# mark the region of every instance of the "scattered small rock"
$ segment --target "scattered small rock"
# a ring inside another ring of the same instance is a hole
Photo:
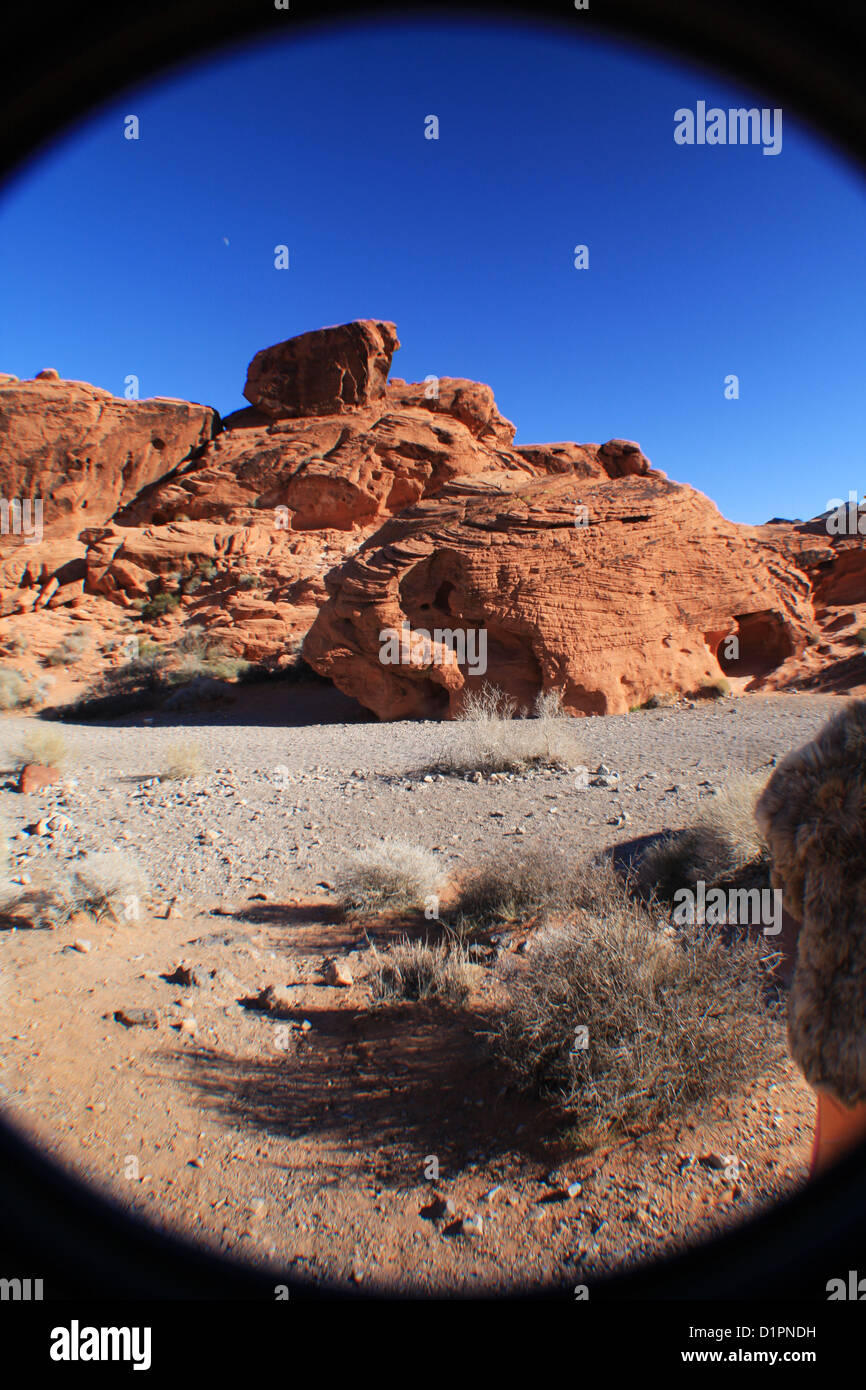
[[[444,1198],[438,1195],[426,1206],[421,1208],[420,1213],[422,1217],[435,1223],[447,1221],[452,1221],[456,1218],[457,1210],[456,1205],[452,1198]]]
[[[715,1152],[709,1152],[699,1156],[699,1162],[704,1166],[712,1169],[719,1170],[725,1169],[728,1165],[730,1160],[730,1156],[726,1157]]]
[[[114,1019],[127,1027],[138,1026],[148,1028],[156,1028],[158,1024],[158,1016],[155,1010],[148,1008],[122,1008],[114,1011]]]
[[[335,959],[327,962],[325,969],[325,977],[328,984],[345,988],[351,987],[354,983],[353,976],[348,964],[343,960]]]
[[[197,986],[199,981],[193,969],[183,964],[178,964],[171,974],[167,974],[162,977],[166,982],[180,985],[186,987]]]
[[[21,770],[18,782],[18,791],[27,794],[34,792],[58,782],[61,778],[60,772],[52,767],[35,763],[28,763]]]

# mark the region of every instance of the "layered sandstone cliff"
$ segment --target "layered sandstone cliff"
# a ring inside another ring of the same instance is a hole
[[[866,602],[866,569],[860,537],[831,536],[823,525],[787,523],[745,528],[726,521],[705,496],[655,470],[634,441],[514,445],[515,426],[501,415],[489,386],[449,376],[412,384],[388,375],[398,336],[392,323],[368,320],[304,334],[255,354],[244,390],[251,405],[222,420],[210,407],[165,399],[129,401],[49,371],[28,382],[0,375],[0,496],[6,503],[0,546],[0,612],[37,663],[71,623],[87,624],[93,651],[70,675],[86,681],[108,657],[109,637],[130,619],[162,641],[195,624],[247,659],[280,664],[303,638],[308,662],[382,718],[454,715],[474,680],[487,679],[527,704],[540,689],[557,687],[574,713],[622,712],[656,694],[695,691],[726,674],[738,690],[780,687],[859,689],[866,676],[859,638]],[[473,673],[448,650],[437,650],[426,666],[381,661],[382,632],[406,628],[485,633],[487,669]],[[42,536],[18,526],[12,500],[40,499]]]

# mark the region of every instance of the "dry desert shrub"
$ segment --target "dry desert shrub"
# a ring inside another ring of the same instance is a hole
[[[29,703],[29,696],[26,681],[19,671],[9,668],[2,668],[0,672],[0,710],[6,711],[14,709]]]
[[[502,975],[508,998],[492,1037],[494,1046],[526,1088],[553,1100],[574,1122],[574,1135],[583,1143],[596,1143],[607,1133],[656,1124],[737,1092],[745,1083],[773,1068],[784,1053],[782,1026],[775,1006],[766,1002],[765,981],[773,958],[762,942],[742,936],[727,944],[703,927],[658,931],[649,913],[622,890],[603,910],[581,909],[567,922],[541,931],[524,961],[509,956]]]
[[[204,769],[204,761],[198,744],[188,739],[177,739],[167,746],[165,763],[159,774],[160,780],[184,780],[200,776]]]
[[[0,654],[14,656],[20,655],[26,652],[29,648],[29,639],[25,633],[9,633],[0,638]]]
[[[0,874],[0,913],[16,918],[34,928],[56,929],[67,924],[76,913],[86,913],[98,920],[104,917],[133,921],[138,918],[141,900],[147,891],[146,879],[138,864],[119,850],[93,853],[72,865],[57,863],[47,865],[40,875],[40,881],[32,886],[11,884],[5,874]]]
[[[7,915],[12,909],[20,891],[16,886],[11,883],[12,865],[11,839],[12,831],[11,824],[0,812],[0,917]]]
[[[180,684],[204,677],[223,679],[233,679],[246,672],[250,665],[248,661],[229,652],[219,640],[208,638],[203,628],[195,625],[188,628],[176,644],[174,649],[176,664],[166,674],[170,684]]]
[[[677,695],[668,691],[664,691],[650,695],[642,704],[632,705],[629,712],[633,713],[650,710],[676,708],[678,701]]]
[[[56,727],[42,725],[26,731],[21,737],[12,754],[12,765],[16,768],[21,768],[30,763],[40,764],[48,767],[59,768],[67,761],[70,755],[69,745],[62,731]]]
[[[697,691],[693,692],[693,698],[719,700],[727,697],[731,692],[730,683],[726,677],[722,676],[703,684]]]
[[[97,919],[107,915],[119,921],[123,914],[133,921],[138,915],[140,901],[147,890],[146,878],[140,867],[131,857],[120,851],[102,851],[87,856],[74,869],[72,890],[77,910],[88,912]]]
[[[68,878],[57,875],[48,887],[25,888],[14,886],[0,896],[0,914],[13,919],[17,925],[25,925],[30,928],[55,930],[65,925],[78,910]]]
[[[433,945],[404,939],[380,953],[374,949],[372,954],[370,978],[374,1004],[386,1004],[435,998],[450,1003],[459,1004],[464,1002],[470,992],[474,968],[461,949],[441,943]]]
[[[338,875],[337,889],[344,913],[358,915],[371,915],[382,911],[423,907],[426,898],[433,894],[442,877],[442,871],[436,856],[420,847],[396,839],[386,838],[377,844],[356,852],[344,865]]]
[[[754,816],[755,803],[768,778],[768,773],[736,775],[709,803],[692,826],[669,834],[649,846],[642,856],[638,871],[638,884],[641,890],[669,902],[678,888],[693,887],[700,879],[710,886],[734,878],[746,871],[751,875],[758,870],[768,871],[768,851]]]
[[[49,886],[33,888],[12,882],[13,865],[11,840],[12,826],[8,819],[0,814],[0,917],[17,920],[36,927],[54,927],[62,925],[73,915],[75,908],[71,877],[69,873],[54,866],[50,872]]]
[[[563,711],[561,697],[557,691],[544,692],[535,699],[534,718],[525,718],[514,699],[492,685],[486,683],[467,695],[458,719],[456,737],[453,730],[437,764],[440,770],[452,774],[507,772],[523,772],[532,766],[565,767],[583,765],[584,757],[580,741],[575,731],[576,722]]]
[[[77,629],[66,636],[57,647],[48,652],[44,659],[47,665],[51,666],[72,665],[80,658],[90,645],[90,638],[83,629]]]
[[[558,844],[547,841],[536,841],[505,855],[491,855],[468,867],[460,876],[454,912],[456,934],[461,936],[509,922],[525,920],[543,913],[569,912],[578,907],[603,906],[611,894],[619,896],[620,888],[609,860],[589,865]]]

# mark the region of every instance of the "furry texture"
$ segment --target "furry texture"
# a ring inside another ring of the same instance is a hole
[[[789,755],[776,769],[756,805],[756,817],[771,849],[773,885],[782,889],[786,911],[801,922],[797,962],[789,999],[788,1038],[791,1054],[811,1085],[829,1092],[847,1107],[866,1101],[866,699],[851,703],[825,726],[811,743]]]

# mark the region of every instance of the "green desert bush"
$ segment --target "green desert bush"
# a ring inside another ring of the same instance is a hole
[[[289,660],[284,664],[279,665],[272,662],[264,663],[251,663],[239,673],[238,679],[241,684],[251,684],[261,682],[278,682],[290,685],[304,685],[308,684],[331,685],[330,679],[316,671],[302,656],[299,649],[292,649],[289,654]]]
[[[370,979],[374,1005],[433,999],[455,1004],[463,1003],[470,992],[474,967],[461,949],[443,943],[431,944],[404,939],[380,952],[374,948],[371,959]]]
[[[167,709],[190,708],[226,694],[225,690],[216,691],[216,681],[239,679],[246,674],[249,663],[227,652],[219,641],[208,638],[200,626],[191,626],[173,645],[159,644],[143,638],[139,641],[136,657],[119,666],[107,667],[93,687],[79,700],[60,712],[62,717],[86,718],[119,717],[164,705]]]
[[[427,898],[434,893],[442,877],[442,871],[436,856],[423,848],[396,839],[386,838],[376,844],[354,853],[341,868],[338,874],[337,890],[344,913],[355,915],[371,915],[388,910],[411,909],[423,906]]]
[[[233,680],[245,673],[250,663],[244,659],[225,652],[216,645],[209,649],[208,654],[200,657],[190,654],[182,657],[178,665],[167,672],[167,678],[172,685],[179,685],[205,677],[224,680]]]
[[[210,677],[227,680],[236,678],[247,671],[250,663],[228,651],[219,639],[209,638],[202,627],[195,625],[188,628],[174,646],[172,653],[172,664],[167,670],[167,679],[172,684],[182,684],[200,677]]]
[[[154,668],[163,664],[166,658],[166,647],[146,637],[141,637],[138,642],[137,655],[132,659],[139,667]]]
[[[183,684],[179,684],[162,703],[161,708],[168,713],[182,713],[198,709],[205,705],[222,702],[231,698],[230,687],[223,682],[210,676],[198,675]]]
[[[163,616],[179,606],[180,598],[177,593],[164,591],[157,594],[149,600],[145,601],[140,611],[143,619],[149,620]]]
[[[774,1068],[784,1054],[783,1031],[776,1007],[767,1001],[766,977],[775,958],[767,954],[764,940],[742,936],[730,943],[701,927],[659,932],[650,913],[623,890],[617,899],[608,897],[605,909],[580,909],[569,921],[540,931],[525,959],[507,956],[501,972],[507,1000],[492,1032],[492,1044],[525,1088],[551,1100],[573,1122],[573,1136],[583,1144],[594,1144],[609,1133],[649,1127],[714,1103]]]
[[[508,772],[522,773],[532,766],[557,767],[580,766],[584,760],[582,747],[575,730],[575,721],[564,713],[559,692],[549,691],[537,697],[534,708],[535,719],[523,717],[516,701],[496,687],[487,683],[467,694],[456,723],[456,730],[449,725],[447,743],[436,764],[439,770],[452,774]]]
[[[854,636],[857,643],[861,646],[866,647],[866,628],[860,628],[855,632]]]

